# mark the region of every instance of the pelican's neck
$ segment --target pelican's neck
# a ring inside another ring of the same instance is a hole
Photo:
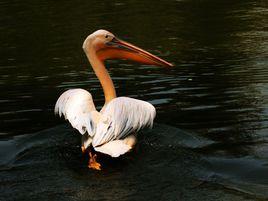
[[[97,52],[92,49],[88,50],[90,51],[85,51],[86,54],[92,67],[102,86],[104,92],[105,100],[105,104],[106,104],[116,97],[116,93],[113,82],[107,70],[104,65],[103,61],[101,61],[98,57],[96,53]]]

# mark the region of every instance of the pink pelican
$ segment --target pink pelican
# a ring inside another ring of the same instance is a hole
[[[95,152],[99,152],[110,155],[112,157],[118,157],[132,149],[136,142],[136,132],[145,126],[152,127],[156,112],[153,105],[144,101],[127,97],[117,97],[113,82],[104,64],[105,59],[129,59],[143,64],[170,67],[174,65],[144,50],[117,38],[111,33],[105,30],[97,30],[86,38],[82,47],[95,73],[99,80],[103,90],[105,98],[105,103],[100,112],[96,110],[91,94],[87,91],[83,89],[71,89],[64,92],[58,99],[55,106],[55,113],[65,117],[69,121],[73,128],[77,129],[82,135],[82,143],[81,148],[83,153],[88,149],[89,157],[89,162],[88,167],[93,169],[100,170],[102,166],[96,160],[97,155],[92,153],[88,148],[92,145]]]

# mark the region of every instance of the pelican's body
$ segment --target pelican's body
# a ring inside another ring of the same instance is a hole
[[[130,59],[138,62],[152,65],[167,66],[173,65],[135,46],[115,38],[115,36],[109,32],[104,30],[98,30],[87,37],[83,44],[83,48],[95,73],[100,81],[105,95],[105,104],[100,112],[96,110],[91,94],[87,91],[82,89],[72,89],[65,92],[58,98],[55,108],[55,113],[65,117],[71,124],[75,128],[82,134],[82,150],[85,151],[91,144],[95,151],[107,154],[113,157],[117,157],[131,150],[136,142],[136,132],[140,129],[146,126],[152,127],[156,112],[154,106],[149,103],[144,101],[126,97],[117,97],[113,83],[104,65],[104,60],[116,58],[121,59]],[[95,161],[96,155],[90,154],[89,168],[100,169],[100,164]]]

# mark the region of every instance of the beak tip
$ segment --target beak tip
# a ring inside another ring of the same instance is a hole
[[[174,67],[174,64],[170,63],[167,62],[165,66],[170,67]]]

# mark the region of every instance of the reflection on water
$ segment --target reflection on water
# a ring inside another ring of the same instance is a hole
[[[268,4],[264,1],[213,1],[209,0],[199,1],[190,0],[180,1],[152,1],[140,2],[133,0],[127,2],[113,1],[90,1],[56,2],[40,0],[32,2],[28,1],[14,1],[0,0],[0,40],[1,44],[0,77],[0,126],[1,144],[2,150],[14,136],[24,135],[55,126],[62,122],[53,116],[54,103],[59,95],[66,89],[77,87],[88,89],[93,95],[95,104],[101,106],[103,102],[103,95],[98,81],[92,71],[81,48],[84,38],[90,33],[100,28],[104,28],[118,35],[118,36],[174,63],[176,67],[172,69],[165,69],[120,61],[111,61],[107,62],[119,95],[137,98],[149,101],[156,106],[158,113],[156,121],[192,131],[196,137],[201,136],[215,143],[195,151],[203,157],[209,167],[207,171],[217,176],[216,182],[228,186],[244,186],[244,191],[254,185],[262,185],[265,190],[268,184],[264,171],[260,171],[267,162],[267,145],[268,93],[267,87],[268,75],[267,67],[268,43]],[[248,172],[261,172],[257,176]],[[229,166],[236,168],[233,173]],[[238,176],[232,176],[236,171]]]

